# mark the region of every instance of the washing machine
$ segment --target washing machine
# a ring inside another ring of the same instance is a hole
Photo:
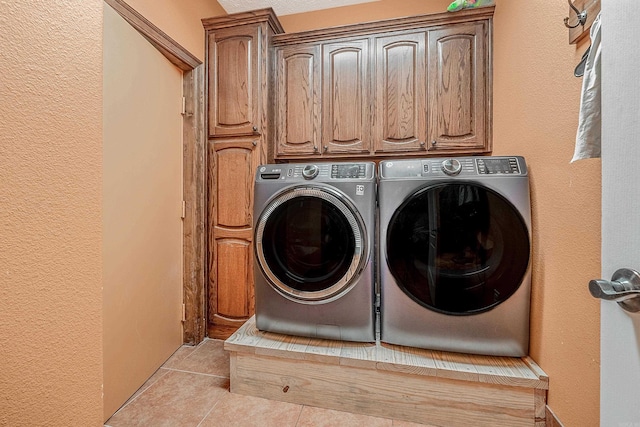
[[[255,183],[254,219],[255,231],[255,261],[254,266],[255,288],[255,313],[256,325],[259,330],[317,338],[365,342],[375,342],[375,231],[376,189],[375,164],[371,162],[338,162],[334,163],[277,164],[263,165],[258,168]]]
[[[531,241],[531,214],[527,165],[522,156],[504,157],[474,157],[440,158],[382,161],[379,166],[380,275],[381,313],[380,340],[387,343],[445,351],[502,356],[524,356],[528,354],[531,273],[530,263]]]

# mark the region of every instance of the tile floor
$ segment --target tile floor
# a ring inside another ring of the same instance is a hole
[[[347,427],[355,426],[378,427],[416,427],[420,424],[349,413],[234,394],[229,392],[229,356],[223,349],[223,341],[207,339],[196,347],[184,346],[177,350],[169,360],[106,422],[105,427],[128,427],[132,426],[157,427],[211,427],[215,426],[306,427],[332,426]]]

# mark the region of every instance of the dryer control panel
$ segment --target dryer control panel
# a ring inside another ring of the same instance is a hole
[[[520,169],[516,158],[492,158],[488,157],[486,158],[480,158],[476,159],[476,163],[479,174],[520,174]]]

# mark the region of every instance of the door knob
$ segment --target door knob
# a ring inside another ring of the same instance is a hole
[[[605,300],[617,302],[624,310],[631,312],[640,312],[640,273],[632,269],[623,268],[616,271],[612,276],[611,281],[603,280],[591,280],[589,283],[589,290],[592,296]]]

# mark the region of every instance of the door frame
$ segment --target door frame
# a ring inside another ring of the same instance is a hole
[[[206,333],[206,264],[205,259],[206,253],[206,177],[205,173],[206,158],[204,125],[205,121],[204,111],[205,67],[200,60],[122,0],[103,0],[109,5],[171,62],[183,71],[183,95],[184,101],[183,114],[183,320],[183,343],[194,345],[204,340]]]

